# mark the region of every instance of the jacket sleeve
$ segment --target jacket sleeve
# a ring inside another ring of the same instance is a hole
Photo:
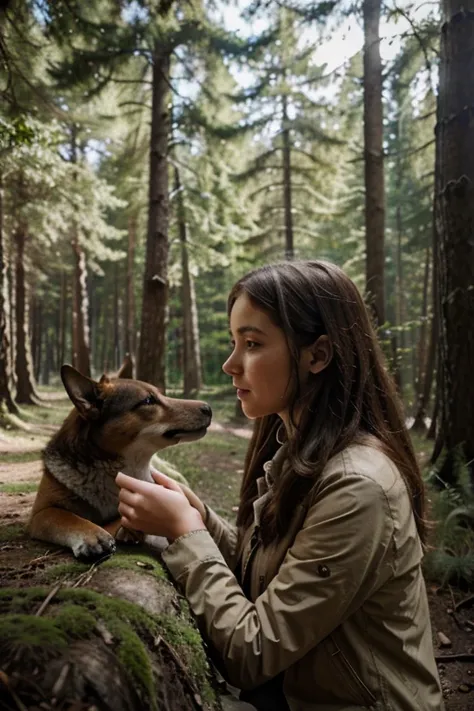
[[[236,526],[232,524],[222,517],[217,514],[212,508],[205,504],[206,515],[205,524],[209,532],[222,555],[226,563],[231,570],[235,570],[237,563],[237,559],[238,531]]]
[[[386,580],[392,575],[394,560],[393,534],[394,524],[384,490],[376,481],[362,474],[340,473],[327,478],[309,510],[303,526],[286,555],[278,573],[261,596],[253,603],[247,599],[208,531],[197,531],[177,539],[163,554],[163,558],[173,576],[182,587],[201,628],[221,658],[229,682],[242,689],[250,689],[277,675],[301,658],[356,610]]]

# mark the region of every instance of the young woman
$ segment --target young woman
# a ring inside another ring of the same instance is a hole
[[[317,261],[283,263],[254,270],[233,286],[228,302],[233,351],[222,368],[232,379],[246,416],[256,421],[247,456],[236,528],[223,520],[192,493],[159,473],[156,486],[118,475],[123,526],[167,537],[171,543],[162,556],[176,582],[181,586],[227,680],[242,691],[241,697],[258,709],[302,711],[441,711],[443,704],[434,656],[427,600],[421,568],[425,530],[423,484],[392,382],[387,374],[366,307],[354,283],[337,266]]]

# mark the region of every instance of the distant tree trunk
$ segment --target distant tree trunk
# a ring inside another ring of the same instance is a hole
[[[108,297],[108,293],[106,293],[103,300],[102,309],[103,316],[102,317],[103,327],[102,331],[101,350],[99,369],[102,369],[104,373],[110,371],[109,353],[110,331],[110,300]]]
[[[74,265],[73,288],[72,329],[72,364],[85,376],[91,376],[90,357],[88,311],[87,274],[86,257],[80,242],[78,227],[74,223],[72,233],[72,240],[71,244],[73,253]],[[71,163],[77,163],[77,128],[73,124],[71,132]]]
[[[59,369],[65,362],[66,352],[66,336],[67,292],[67,279],[65,271],[62,269],[61,274],[60,299],[58,313],[57,353],[56,359]]]
[[[53,342],[52,335],[50,329],[45,329],[44,338],[44,356],[42,360],[42,381],[43,385],[49,385],[50,375],[54,367],[54,363],[53,361],[54,357]]]
[[[25,261],[25,248],[27,232],[27,225],[20,221],[15,232],[16,252],[16,267],[15,271],[16,293],[16,339],[17,345],[15,367],[17,379],[17,402],[24,404],[37,404],[38,398],[35,389],[29,335],[28,302],[26,294]]]
[[[135,211],[128,217],[128,239],[127,262],[127,269],[125,299],[125,352],[134,357],[136,347],[135,304],[134,282],[135,264],[135,254],[137,234],[137,226],[138,216]]]
[[[182,330],[183,342],[183,364],[184,396],[189,397],[197,394],[202,386],[201,362],[199,342],[199,326],[194,281],[189,266],[186,219],[184,202],[178,167],[174,167],[174,187],[176,195],[178,228],[181,246],[182,285],[182,308],[183,326]]]
[[[9,413],[20,414],[16,406],[10,389],[11,375],[12,368],[10,355],[10,345],[7,333],[7,327],[9,316],[9,301],[7,296],[7,292],[6,259],[4,245],[3,220],[3,187],[0,173],[0,424],[2,412],[6,409]]]
[[[30,309],[32,315],[31,324],[31,332],[32,336],[31,343],[31,349],[33,361],[34,375],[36,382],[40,381],[41,367],[43,324],[42,301],[34,297],[33,296]]]
[[[8,319],[7,323],[8,339],[10,346],[10,360],[12,364],[10,371],[10,387],[12,392],[16,392],[16,374],[14,365],[16,360],[16,322],[15,318],[16,310],[16,294],[15,271],[14,242],[14,235],[11,235],[9,242],[9,253],[7,259],[7,290],[8,294],[7,299],[8,307]]]
[[[395,378],[399,392],[402,393],[404,377],[403,379],[403,373],[405,342],[405,333],[404,329],[405,319],[405,306],[403,289],[404,289],[403,275],[402,240],[403,231],[402,224],[401,207],[398,203],[396,210],[396,229],[397,233],[396,254],[395,265],[396,263],[396,285],[395,302],[396,324],[400,329],[397,335],[397,356],[395,372]],[[401,178],[396,180],[399,181],[398,190],[400,190]]]
[[[87,271],[85,254],[79,242],[77,228],[74,228],[72,247],[74,259],[73,300],[72,319],[72,363],[83,375],[90,376],[91,373],[90,362],[88,311],[87,278]]]
[[[415,384],[415,391],[417,404],[417,408],[414,421],[412,426],[412,430],[426,432],[426,408],[431,387],[432,375],[428,371],[428,367],[433,368],[432,355],[432,344],[433,340],[430,334],[430,343],[427,348],[428,312],[428,301],[429,283],[431,260],[431,249],[427,248],[426,252],[422,299],[421,322],[417,352],[417,374]],[[431,386],[426,393],[426,389],[427,380]],[[433,333],[432,327],[429,334]]]
[[[113,366],[115,370],[120,366],[121,360],[120,318],[119,280],[119,274],[118,263],[115,261],[114,268],[114,286],[113,309]]]
[[[447,451],[447,457],[439,475],[448,483],[457,477],[455,453],[461,449],[472,474],[474,470],[474,380],[472,373],[474,357],[474,124],[471,118],[474,99],[474,0],[443,0],[444,20],[441,40],[438,127],[440,141],[441,191],[439,199],[439,220],[440,272],[439,293],[441,308],[441,349],[439,361],[443,374],[441,397],[441,425],[440,436]]]
[[[384,273],[385,269],[384,244],[385,209],[383,136],[382,77],[382,66],[380,54],[380,43],[379,28],[381,5],[381,0],[364,0],[363,6],[364,24],[364,151],[365,171],[366,274],[366,287],[375,323],[380,326],[385,321]]]
[[[293,227],[292,204],[291,158],[291,151],[290,132],[288,118],[287,95],[283,94],[283,114],[282,129],[283,151],[283,172],[284,204],[285,228],[285,255],[286,259],[294,259],[294,240]]]
[[[137,371],[138,378],[164,389],[166,364],[165,358],[168,291],[168,278],[167,274],[169,209],[168,190],[168,163],[167,156],[170,125],[170,113],[168,109],[170,73],[170,54],[168,49],[162,51],[156,46],[153,61],[152,88],[152,105],[150,153],[149,202],[147,238],[139,353]]]

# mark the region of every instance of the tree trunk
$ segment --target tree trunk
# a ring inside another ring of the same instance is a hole
[[[138,214],[135,212],[128,217],[128,239],[127,262],[126,290],[125,307],[125,353],[130,354],[133,358],[136,348],[135,304],[134,280],[135,264],[135,254],[137,234],[137,228]]]
[[[115,262],[114,267],[114,286],[113,309],[114,316],[113,317],[113,365],[114,369],[118,369],[122,359],[121,352],[120,323],[121,317],[119,290],[119,275],[118,262]]]
[[[292,204],[291,158],[290,132],[288,119],[287,106],[287,97],[285,93],[283,96],[283,112],[282,129],[283,151],[283,175],[285,230],[285,258],[290,260],[294,258],[294,240],[293,227]]]
[[[150,148],[149,204],[147,238],[139,353],[137,371],[137,378],[165,389],[165,357],[168,290],[168,234],[169,212],[168,187],[168,162],[167,157],[170,122],[169,102],[170,62],[169,50],[160,51],[159,47],[155,47],[153,62],[151,133]]]
[[[10,358],[12,365],[10,372],[11,377],[10,382],[10,388],[12,392],[16,392],[16,374],[15,370],[16,354],[16,306],[16,292],[15,269],[15,257],[14,236],[12,233],[9,240],[9,252],[7,258],[7,277],[8,293],[7,300],[9,308],[7,325],[8,333],[8,338],[10,346]]]
[[[73,234],[72,247],[74,262],[73,297],[72,322],[72,364],[76,368],[84,375],[91,376],[90,358],[88,312],[87,275],[87,271],[85,254],[79,242],[79,238],[76,226]]]
[[[74,222],[72,230],[72,238],[71,242],[74,266],[73,279],[72,335],[72,365],[84,375],[91,376],[89,337],[87,281],[87,271],[85,254],[80,243],[78,227]],[[71,160],[72,164],[77,164],[77,129],[74,123],[71,128]]]
[[[20,222],[17,227],[15,234],[16,250],[16,262],[15,275],[16,291],[15,295],[16,313],[16,355],[15,368],[17,379],[17,402],[24,404],[38,404],[38,397],[35,390],[29,335],[28,303],[26,293],[25,260],[25,249],[27,230],[26,223]]]
[[[67,279],[65,271],[61,270],[61,275],[60,300],[58,312],[57,352],[56,360],[59,368],[65,363],[66,353],[66,334],[67,304]]]
[[[183,388],[185,397],[196,396],[202,385],[202,377],[199,341],[199,328],[194,281],[189,268],[185,208],[179,171],[176,165],[174,171],[174,186],[177,203],[177,213],[178,227],[181,246],[182,288],[182,310],[183,326],[182,330],[183,352]]]
[[[381,5],[381,0],[364,0],[363,6],[364,24],[364,146],[365,180],[366,266],[366,289],[376,325],[381,326],[385,319],[384,272],[385,263],[384,250],[385,203],[384,184],[383,123],[382,88],[382,66],[380,54],[380,43],[379,28]]]
[[[433,332],[433,328],[430,329],[430,342],[427,349],[428,303],[429,279],[430,275],[431,249],[427,247],[426,254],[423,287],[420,334],[417,351],[417,375],[415,385],[415,391],[417,402],[417,408],[412,428],[413,430],[426,432],[427,428],[426,423],[426,408],[431,388],[432,376],[428,371],[428,368],[433,369],[434,364],[433,359],[434,355],[433,340],[432,336]],[[429,385],[428,392],[426,386],[428,380]]]
[[[42,350],[43,320],[42,305],[41,301],[34,297],[33,297],[31,302],[30,311],[32,315],[31,324],[31,331],[32,335],[31,342],[31,350],[33,361],[34,376],[37,383],[38,381],[39,383],[41,371]]]
[[[10,413],[18,415],[19,411],[14,402],[10,387],[12,366],[11,361],[10,345],[7,332],[7,326],[9,319],[9,304],[7,286],[7,264],[4,246],[3,219],[3,186],[0,174],[0,425],[2,420],[2,414],[5,410]]]
[[[440,268],[441,344],[440,363],[443,373],[441,400],[441,436],[448,454],[440,475],[446,482],[456,479],[456,463],[461,449],[470,469],[474,473],[474,379],[471,374],[474,361],[474,249],[474,124],[472,117],[474,102],[474,1],[445,0],[441,43],[438,127],[440,144],[441,190],[439,198],[439,224]]]

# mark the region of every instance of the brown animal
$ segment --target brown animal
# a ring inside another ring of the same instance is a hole
[[[155,386],[137,380],[123,379],[104,375],[98,382],[84,376],[71,366],[62,365],[61,377],[66,390],[75,407],[46,447],[43,456],[43,474],[34,504],[29,525],[29,532],[32,537],[70,548],[77,558],[96,559],[114,553],[116,539],[128,543],[134,538],[130,531],[121,528],[118,507],[119,490],[115,483],[115,477],[119,471],[142,480],[153,481],[150,472],[150,460],[156,451],[180,442],[195,440],[204,436],[211,421],[212,410],[205,402],[166,398]]]

